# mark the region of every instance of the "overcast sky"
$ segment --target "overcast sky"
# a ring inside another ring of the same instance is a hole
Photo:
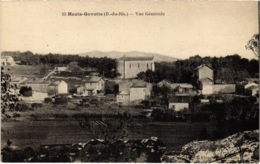
[[[256,33],[258,33],[258,7],[257,2],[117,2],[112,2],[1,2],[1,51],[25,51],[29,50],[35,53],[53,53],[74,54],[87,52],[95,50],[104,51],[123,51],[121,52],[133,51],[152,52],[184,59],[197,54],[204,56],[222,56],[231,55],[236,53],[246,58],[254,58],[253,52],[245,49],[246,42]],[[62,16],[62,12],[86,12],[90,13],[95,12],[125,12],[135,14],[128,17],[118,16],[112,16],[108,17],[100,16]],[[136,16],[135,12],[164,12],[165,16]]]

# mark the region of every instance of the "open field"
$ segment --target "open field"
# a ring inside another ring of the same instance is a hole
[[[37,149],[40,145],[57,144],[68,144],[77,143],[81,142],[84,143],[91,139],[89,134],[85,134],[82,130],[79,129],[77,121],[59,121],[55,120],[51,121],[28,121],[10,122],[6,122],[2,123],[2,129],[9,131],[10,134],[4,133],[1,134],[1,147],[6,143],[7,139],[10,139],[13,143],[13,145],[23,148],[30,146]],[[156,136],[165,143],[167,147],[167,151],[174,150],[178,151],[185,144],[193,140],[197,139],[199,135],[201,130],[205,125],[207,123],[197,123],[175,122],[151,122],[148,120],[136,120],[135,122],[143,126],[136,126],[129,128],[129,136],[125,139],[140,139],[149,138],[153,136]]]
[[[47,75],[49,71],[47,70],[51,70],[54,68],[46,65],[44,69],[44,65],[17,65],[13,66],[5,66],[4,69],[4,73],[6,73],[12,76],[17,76],[34,77],[43,77]]]

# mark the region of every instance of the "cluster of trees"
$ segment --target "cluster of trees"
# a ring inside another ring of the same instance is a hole
[[[109,58],[105,57],[99,58],[85,56],[87,57],[85,57],[74,54],[51,54],[53,53],[45,54],[35,54],[30,51],[23,52],[15,51],[13,52],[5,51],[0,54],[3,56],[11,56],[13,57],[15,61],[19,61],[23,65],[36,65],[41,63],[45,65],[50,65],[54,66],[60,64],[64,64],[66,65],[72,62],[77,62],[79,67],[88,67],[97,68],[98,72],[104,76],[113,78],[117,75],[116,70],[116,60],[114,59]]]
[[[192,78],[194,74],[194,69],[198,67],[198,66],[202,64],[206,64],[212,67],[214,71],[214,80],[218,80],[221,83],[233,83],[239,80],[243,80],[245,78],[254,78],[259,76],[259,60],[253,59],[249,60],[245,58],[240,58],[242,57],[236,54],[235,55],[231,55],[224,57],[200,57],[199,55],[193,56],[188,59],[184,60],[179,60],[175,62],[169,63],[165,62],[161,63],[155,63],[155,71],[148,70],[145,72],[141,72],[136,76],[140,79],[142,79],[148,82],[158,82],[164,79],[174,82],[179,83],[192,83],[194,79]]]
[[[259,103],[256,103],[256,98],[251,97],[253,98],[235,98],[228,102],[220,103],[214,103],[206,105],[202,107],[201,106],[200,112],[203,112],[210,113],[212,117],[210,118],[212,119],[211,124],[208,124],[201,133],[201,139],[205,139],[214,140],[226,137],[235,133],[240,132],[247,130],[252,130],[259,129]]]
[[[21,88],[19,92],[20,94],[26,97],[28,97],[32,96],[32,88],[30,87],[25,86],[21,87]]]

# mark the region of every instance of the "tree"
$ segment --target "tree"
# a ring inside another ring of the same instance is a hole
[[[255,56],[259,58],[259,52],[258,48],[259,44],[259,34],[254,34],[252,38],[247,42],[246,49],[252,50],[255,55]]]
[[[118,113],[118,117],[104,117],[100,120],[95,121],[93,120],[86,119],[82,121],[79,121],[79,125],[84,131],[89,133],[93,139],[102,139],[106,142],[112,143],[118,140],[128,136],[128,132],[127,127],[131,124],[133,124],[132,118],[130,113],[127,111],[126,111],[122,114]]]
[[[18,97],[15,93],[14,95],[14,90],[17,88],[16,85],[14,85],[10,84],[11,78],[12,77],[8,74],[4,73],[3,69],[5,68],[1,67],[1,116],[3,121],[6,121],[12,117],[5,112],[8,111],[16,110],[16,106],[18,105]]]

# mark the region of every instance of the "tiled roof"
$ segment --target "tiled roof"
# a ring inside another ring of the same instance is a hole
[[[12,58],[11,56],[2,56],[1,59],[5,59]]]
[[[29,79],[24,82],[24,83],[31,84],[47,84],[51,83],[51,81],[45,80],[41,78],[37,78],[33,79]]]
[[[207,67],[213,70],[214,69],[209,66],[205,64],[203,64],[194,69],[197,70],[198,70],[202,68]]]
[[[121,91],[120,90],[119,95],[129,95],[130,93],[126,91]]]
[[[206,78],[203,78],[199,81],[204,82],[211,81],[212,83],[213,80],[209,78],[205,77]]]
[[[90,77],[85,77],[85,82],[88,83],[96,83],[102,79],[102,78],[97,76],[94,76]]]
[[[193,88],[193,86],[191,84],[187,83],[172,83],[171,85],[173,89],[178,88],[176,87],[187,88]]]
[[[168,80],[164,79],[159,82],[158,83],[166,82],[172,84],[172,82]]]
[[[62,81],[63,80],[59,80],[57,81],[52,82],[48,85],[51,86],[58,86]]]
[[[259,86],[251,86],[247,88],[245,89],[248,90],[259,89]]]
[[[133,84],[129,87],[132,88],[146,88],[146,82],[141,80],[135,80],[133,79],[131,83]]]
[[[129,57],[131,56],[126,57],[128,56],[124,56],[120,58],[117,60],[131,61],[142,61],[153,60],[154,57],[152,56],[133,56]]]

